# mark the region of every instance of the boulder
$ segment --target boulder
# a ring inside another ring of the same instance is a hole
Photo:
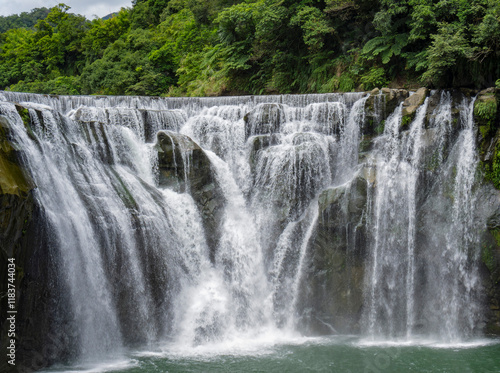
[[[429,89],[423,87],[420,88],[414,93],[404,100],[403,104],[403,108],[402,112],[403,116],[406,115],[414,115],[419,106],[423,104],[425,100],[429,93]]]
[[[490,87],[483,90],[481,90],[478,94],[479,96],[484,95],[491,94],[495,94],[497,91],[498,90],[494,87]]]
[[[402,101],[404,101],[409,95],[408,91],[404,89],[396,89],[382,88],[381,92],[385,97],[385,109],[386,117],[390,115]]]
[[[414,118],[417,110],[424,102],[429,93],[429,89],[421,87],[414,93],[404,100],[402,110],[402,117],[401,126],[403,130],[408,129],[409,125]]]

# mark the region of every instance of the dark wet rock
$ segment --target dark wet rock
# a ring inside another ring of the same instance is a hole
[[[382,88],[381,92],[385,97],[385,108],[386,116],[390,115],[399,105],[402,102],[409,96],[409,92],[404,89],[396,89]]]
[[[368,248],[367,215],[367,196],[376,181],[374,170],[366,167],[351,183],[337,187],[333,187],[325,190],[320,194],[318,202],[319,216],[309,247],[308,267],[306,271],[303,291],[307,300],[308,310],[303,310],[308,326],[308,332],[313,334],[352,333],[359,332],[361,315],[363,303],[363,295],[365,263]]]
[[[215,172],[207,155],[192,139],[185,135],[168,131],[158,131],[157,138],[159,185],[163,187],[169,187],[181,193],[187,191],[191,194],[199,209],[204,226],[207,242],[211,251],[211,258],[214,259],[219,237],[219,226],[222,221],[223,208],[225,204],[223,193],[215,177]]]
[[[488,311],[486,315],[486,321],[484,329],[486,333],[500,335],[500,191],[495,189],[490,185],[485,185],[480,189],[478,199],[484,202],[480,206],[476,212],[481,220],[486,220],[486,227],[481,236],[481,269],[480,274],[486,296],[486,308]]]
[[[249,140],[251,143],[250,147],[249,160],[250,165],[252,174],[254,174],[256,164],[258,160],[259,152],[269,147],[278,143],[278,139],[277,135],[255,135],[257,136],[252,136]]]
[[[68,329],[63,333],[55,327],[63,320],[71,317],[69,312],[65,313],[64,285],[59,283],[58,264],[58,254],[51,252],[46,227],[46,218],[33,193],[36,187],[23,162],[21,146],[14,141],[10,122],[6,117],[0,115],[0,265],[4,270],[0,271],[0,286],[1,310],[8,310],[12,306],[16,311],[16,371],[29,371],[41,369],[63,359],[71,354],[72,347]],[[17,109],[27,129],[33,124],[27,109],[18,104]],[[15,303],[8,303],[7,288],[9,283],[15,285],[16,294]],[[15,263],[14,282],[8,282],[8,263]],[[4,316],[0,321],[0,330],[3,336],[7,336],[8,325]],[[5,358],[0,361],[0,371],[6,371],[10,368]],[[7,351],[8,338],[2,338],[0,346],[3,351]]]

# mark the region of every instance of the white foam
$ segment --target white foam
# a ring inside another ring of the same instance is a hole
[[[314,341],[323,340],[323,338],[311,337],[304,337],[297,333],[282,330],[269,326],[259,330],[228,337],[221,341],[196,346],[180,345],[177,343],[170,343],[163,346],[157,351],[152,352],[148,351],[138,353],[136,356],[148,356],[167,357],[173,359],[195,359],[206,360],[222,356],[252,356],[256,357],[268,355],[276,352],[277,348],[284,345],[302,345]]]
[[[138,366],[139,362],[133,359],[128,359],[124,360],[108,361],[105,362],[76,365],[67,370],[63,370],[58,368],[57,366],[53,367],[56,370],[42,371],[43,372],[55,372],[68,373],[73,372],[88,373],[94,373],[107,372],[127,369]]]

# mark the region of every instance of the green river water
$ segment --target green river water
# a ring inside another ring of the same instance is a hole
[[[249,344],[244,342],[211,347],[202,347],[185,350],[170,346],[158,347],[148,351],[131,351],[113,361],[104,362],[97,364],[84,364],[71,367],[60,367],[51,371],[120,372],[134,373],[145,372],[348,372],[484,372],[500,372],[500,339],[484,339],[458,343],[438,343],[426,340],[407,342],[375,342],[352,336],[336,336],[317,338],[298,338],[287,343]]]

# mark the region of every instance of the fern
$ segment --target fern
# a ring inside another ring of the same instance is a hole
[[[383,64],[389,63],[392,57],[401,55],[403,49],[408,43],[408,34],[396,34],[398,35],[384,36],[379,36],[372,39],[367,42],[363,48],[362,54],[366,56],[367,60],[371,60],[372,59],[380,54]]]
[[[382,50],[386,48],[388,43],[388,37],[383,37],[379,36],[372,39],[367,42],[364,46],[362,50],[362,54],[368,54],[377,55],[380,53],[380,49],[383,49]]]

